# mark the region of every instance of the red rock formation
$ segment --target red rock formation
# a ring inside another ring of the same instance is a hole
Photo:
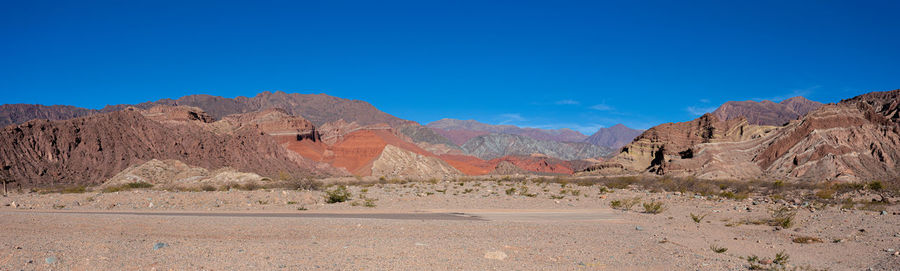
[[[351,132],[343,136],[341,140],[330,145],[299,141],[286,143],[287,148],[307,158],[331,164],[335,167],[342,168],[355,175],[362,176],[367,176],[371,175],[372,162],[379,156],[386,146],[390,144],[402,149],[418,154],[431,157],[437,156],[411,143],[398,137],[388,128],[379,130],[376,125],[373,129],[362,129]]]
[[[272,139],[250,129],[237,131],[232,134],[216,134],[194,123],[160,122],[151,120],[136,111],[122,111],[60,121],[35,120],[20,125],[8,126],[0,131],[0,163],[12,166],[10,174],[25,185],[78,184],[98,184],[131,165],[154,159],[175,159],[190,164],[212,169],[229,166],[242,171],[254,172],[267,176],[274,176],[281,172],[297,175],[323,174],[320,170],[311,167],[298,156],[286,151]]]
[[[749,125],[740,119],[721,121],[709,114],[690,122],[661,125],[650,129],[626,147],[611,162],[619,163],[626,171],[649,171],[661,174],[689,175],[707,178],[743,179],[756,178],[799,179],[811,181],[827,181],[831,180],[860,181],[899,177],[898,162],[900,158],[900,90],[870,93],[830,105],[825,105],[782,127]],[[615,168],[608,164],[602,167],[608,169]]]

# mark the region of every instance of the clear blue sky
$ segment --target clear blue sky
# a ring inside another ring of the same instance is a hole
[[[863,93],[900,88],[900,1],[542,1],[415,1],[246,1],[1,1],[0,9],[0,103],[68,104],[96,109],[108,104],[133,103],[202,93],[228,97],[251,96],[263,90],[326,94],[367,101],[390,114],[424,123],[447,117],[537,127],[570,127],[589,134],[598,127],[621,123],[643,129],[662,122],[686,121],[728,100],[781,99],[797,94],[828,103]]]

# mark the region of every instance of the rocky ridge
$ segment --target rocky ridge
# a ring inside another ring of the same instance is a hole
[[[760,102],[750,101],[733,101],[727,102],[711,113],[720,120],[730,120],[743,117],[747,120],[749,124],[758,125],[781,126],[792,120],[795,120],[822,106],[822,103],[811,101],[803,97],[799,96],[784,100],[780,103],[776,103],[766,100]]]

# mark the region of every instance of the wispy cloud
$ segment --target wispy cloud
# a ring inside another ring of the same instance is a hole
[[[521,114],[517,113],[508,113],[504,114],[497,115],[500,120],[499,124],[508,124],[516,122],[523,122],[527,120],[527,119],[521,116]]]
[[[710,100],[708,99],[704,99],[706,98],[698,100],[702,103],[710,103]]]
[[[596,105],[590,107],[590,108],[595,110],[604,111],[610,111],[614,109],[614,108],[605,104],[598,104]]]
[[[784,94],[766,98],[752,98],[752,100],[757,101],[769,100],[770,101],[779,102],[786,99],[798,96],[808,96],[812,94],[816,90],[823,86],[818,85],[812,86],[807,88],[790,90],[789,92]]]
[[[687,106],[686,111],[693,115],[698,116],[714,111],[717,107],[707,107]]]
[[[579,102],[574,100],[568,99],[564,99],[566,100],[560,100],[555,102],[555,104],[560,105],[578,105],[581,103]]]

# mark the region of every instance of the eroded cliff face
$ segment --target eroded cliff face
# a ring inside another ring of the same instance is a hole
[[[126,110],[60,121],[35,120],[19,125],[8,126],[0,131],[0,163],[11,166],[10,174],[25,185],[76,184],[92,185],[101,183],[129,166],[154,159],[171,159],[206,168],[219,168],[229,166],[238,170],[270,176],[283,172],[298,176],[322,174],[324,172],[308,165],[304,159],[283,149],[273,138],[261,135],[259,131],[249,129],[236,131],[230,134],[218,134],[204,128],[203,117],[186,121],[169,120],[160,122],[153,120],[136,110]],[[169,110],[168,113],[181,112],[191,112],[191,110]]]
[[[255,129],[261,132],[274,137],[279,138],[279,141],[302,140],[321,141],[321,137],[314,125],[309,121],[300,116],[295,116],[282,109],[267,109],[261,111],[239,114],[229,115],[224,117],[214,125],[217,131],[227,133],[242,129]]]
[[[621,151],[613,160],[621,165],[623,169],[633,171],[648,171],[662,174],[666,172],[669,162],[674,159],[692,159],[697,151],[696,146],[700,144],[709,143],[736,142],[761,137],[772,131],[776,127],[751,125],[743,118],[734,119],[727,121],[721,121],[711,114],[707,114],[697,119],[687,122],[662,124],[649,129],[639,136],[631,143],[623,147]]]
[[[829,105],[825,105],[782,127],[749,125],[745,120],[719,120],[709,114],[690,122],[666,124],[652,128],[628,145],[612,160],[617,164],[605,166],[612,168],[620,165],[624,171],[693,176],[718,179],[783,178],[813,181],[863,181],[900,176],[898,165],[900,158],[900,108],[900,90],[870,93]]]

